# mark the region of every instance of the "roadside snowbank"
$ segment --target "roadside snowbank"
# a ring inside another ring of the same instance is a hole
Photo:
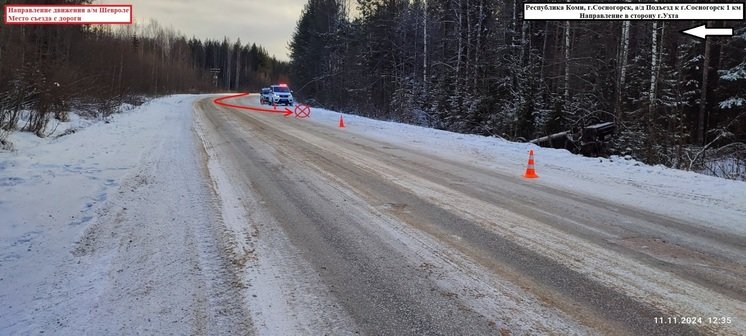
[[[41,138],[29,132],[25,132],[15,131],[10,133],[8,139],[10,147],[10,151],[22,151],[29,148],[33,148],[42,144],[51,143],[54,139],[71,134],[98,123],[106,123],[110,122],[122,114],[129,112],[139,107],[128,103],[124,103],[115,109],[115,113],[108,117],[104,118],[88,118],[80,116],[91,113],[80,110],[73,110],[68,113],[68,120],[63,122],[53,118],[50,119],[43,133],[45,137]],[[26,126],[30,116],[28,111],[22,111],[16,127],[19,130]],[[0,148],[0,153],[9,150]],[[143,97],[142,101],[147,101]]]
[[[71,121],[59,125],[51,137],[40,138],[28,133],[17,132],[9,136],[16,150],[0,152],[0,303],[0,334],[27,334],[54,330],[62,334],[73,334],[113,325],[118,321],[86,321],[95,311],[106,283],[111,260],[117,260],[116,246],[107,246],[106,253],[89,260],[74,257],[75,251],[88,248],[79,245],[89,228],[96,223],[103,207],[120,198],[122,191],[143,167],[143,157],[163,157],[154,150],[165,150],[163,144],[178,136],[189,135],[192,96],[177,95],[154,100],[121,114],[112,115],[109,123],[86,120],[73,115]],[[71,127],[76,129],[75,134],[55,137]],[[153,201],[140,196],[140,204],[149,204]],[[118,317],[123,320],[136,315],[132,312]],[[101,309],[119,310],[103,305]],[[128,219],[118,218],[119,225]],[[114,231],[106,231],[106,235],[114,235]]]

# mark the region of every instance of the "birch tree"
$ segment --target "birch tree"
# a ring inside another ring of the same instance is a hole
[[[622,106],[623,90],[626,78],[629,49],[629,41],[630,21],[623,21],[622,25],[619,52],[618,55],[618,61],[619,65],[618,70],[618,75],[616,87],[616,102],[615,106],[617,123],[621,123],[623,120],[623,108]]]
[[[663,44],[659,39],[659,22],[654,20],[651,36],[651,56],[650,79],[650,87],[648,93],[648,112],[645,119],[648,132],[646,144],[647,150],[647,158],[650,163],[656,160],[654,151],[653,150],[656,140],[656,129],[657,105],[658,99],[657,95],[658,81],[660,73],[661,64],[660,57],[660,48]],[[665,23],[661,23],[662,27],[665,27]],[[661,32],[661,40],[663,35]]]

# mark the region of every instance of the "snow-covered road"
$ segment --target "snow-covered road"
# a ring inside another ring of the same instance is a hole
[[[746,330],[746,184],[622,160],[582,158],[563,151],[535,148],[539,180],[521,179],[530,146],[490,138],[458,134],[345,115],[346,129],[337,129],[338,113],[314,109],[309,120],[215,106],[209,96],[179,96],[160,98],[118,117],[110,124],[99,123],[57,140],[36,140],[17,134],[18,152],[0,154],[0,334],[27,334],[45,331],[57,334],[259,334],[263,335],[334,334],[590,334],[670,335],[705,334],[742,335]],[[702,317],[698,324],[665,323],[669,318]],[[232,102],[255,106],[255,95]],[[731,323],[715,324],[715,318],[729,318]]]

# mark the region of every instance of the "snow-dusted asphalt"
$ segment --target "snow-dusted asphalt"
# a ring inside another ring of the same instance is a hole
[[[159,98],[106,124],[100,122],[63,138],[41,140],[17,133],[18,152],[0,152],[0,335],[52,334],[57,335],[358,335],[598,335],[745,335],[746,326],[746,184],[655,167],[579,157],[554,150],[537,150],[539,180],[522,180],[527,145],[346,116],[347,128],[337,129],[338,113],[314,109],[310,120],[215,106],[212,96],[183,96]],[[231,102],[258,105],[255,95]],[[684,317],[695,318],[696,324],[667,323]]]
[[[540,180],[523,180],[519,176],[396,145],[396,139],[380,141],[325,123],[213,106],[209,98],[196,103],[196,121],[212,160],[210,172],[229,182],[224,189],[242,201],[246,220],[251,227],[256,261],[244,274],[248,282],[261,282],[263,272],[272,272],[285,289],[273,294],[271,301],[287,302],[294,314],[282,314],[284,321],[272,321],[277,317],[254,314],[255,323],[267,326],[283,324],[282,334],[310,331],[314,334],[328,330],[382,334],[493,334],[507,331],[517,334],[629,334],[633,335],[740,334],[744,329],[744,237],[694,223],[548,186]],[[712,316],[731,316],[734,322],[728,325],[657,324],[655,317]],[[277,272],[272,265],[303,269],[301,279],[313,281],[312,296],[325,298],[306,306],[296,304],[308,289],[291,273]],[[250,307],[266,299],[259,290],[246,301]],[[307,322],[321,310],[331,317],[317,316],[322,322]],[[238,100],[245,104],[256,104],[255,96]]]

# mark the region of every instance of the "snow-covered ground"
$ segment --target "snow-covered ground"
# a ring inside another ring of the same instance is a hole
[[[588,195],[612,202],[631,206],[701,225],[705,225],[746,236],[746,182],[729,180],[670,168],[660,165],[652,166],[618,157],[607,158],[591,158],[575,155],[565,150],[544,148],[530,144],[510,142],[502,139],[473,135],[468,135],[392,122],[380,121],[353,115],[344,114],[345,130],[378,140],[394,143],[398,146],[420,149],[459,161],[471,162],[479,166],[491,168],[498,172],[521,176],[526,168],[529,150],[534,149],[537,173],[540,177],[540,183]],[[340,113],[313,107],[310,121],[330,125],[338,125]]]
[[[221,320],[212,313],[241,307],[220,307],[220,295],[235,295],[228,286],[200,277],[199,272],[220,272],[222,266],[214,264],[214,247],[194,242],[208,240],[214,233],[210,231],[210,193],[201,187],[203,176],[197,163],[198,147],[192,132],[192,104],[196,96],[178,95],[158,99],[113,116],[110,123],[88,121],[74,116],[71,122],[59,125],[53,134],[60,135],[68,128],[78,128],[74,134],[41,139],[27,133],[13,133],[10,138],[16,150],[0,152],[0,323],[0,334],[23,334],[57,330],[60,334],[108,333],[135,328],[127,323],[148,314],[161,316],[159,323],[172,318],[169,325],[139,325],[137,332],[192,334],[216,323],[226,326],[250,322]],[[528,149],[535,150],[539,183],[658,213],[742,236],[746,234],[746,183],[656,166],[651,166],[620,158],[604,159],[580,157],[563,150],[548,149],[494,138],[461,134],[346,115],[344,131],[474,164],[520,178],[526,167]],[[340,113],[314,108],[309,122],[337,126]],[[185,319],[167,306],[201,306],[205,312]],[[231,195],[221,195],[224,224],[231,224],[230,217],[246,217],[232,212]],[[195,274],[173,274],[182,268],[162,267],[154,270],[154,265],[175,265],[194,262]],[[220,193],[230,184],[222,176],[212,176]],[[112,286],[120,293],[135,290],[125,297],[112,297]],[[184,256],[173,251],[199,251],[193,256]],[[171,301],[158,302],[155,298],[169,297]],[[154,225],[145,218],[155,218],[160,225]],[[237,243],[243,253],[251,248]],[[176,292],[157,292],[168,287]]]
[[[200,150],[191,130],[193,96],[178,95],[153,100],[143,105],[112,117],[110,123],[85,121],[73,116],[72,121],[59,126],[54,134],[62,134],[66,128],[77,127],[75,134],[41,139],[26,133],[15,133],[10,138],[16,150],[12,152],[0,152],[0,307],[0,334],[37,334],[41,332],[64,335],[99,334],[201,334],[208,326],[213,332],[232,334],[231,328],[251,324],[246,321],[225,321],[244,314],[228,314],[222,317],[217,313],[241,308],[224,306],[225,297],[236,295],[230,286],[210,278],[225,270],[219,259],[213,231],[212,194],[201,173]]]

